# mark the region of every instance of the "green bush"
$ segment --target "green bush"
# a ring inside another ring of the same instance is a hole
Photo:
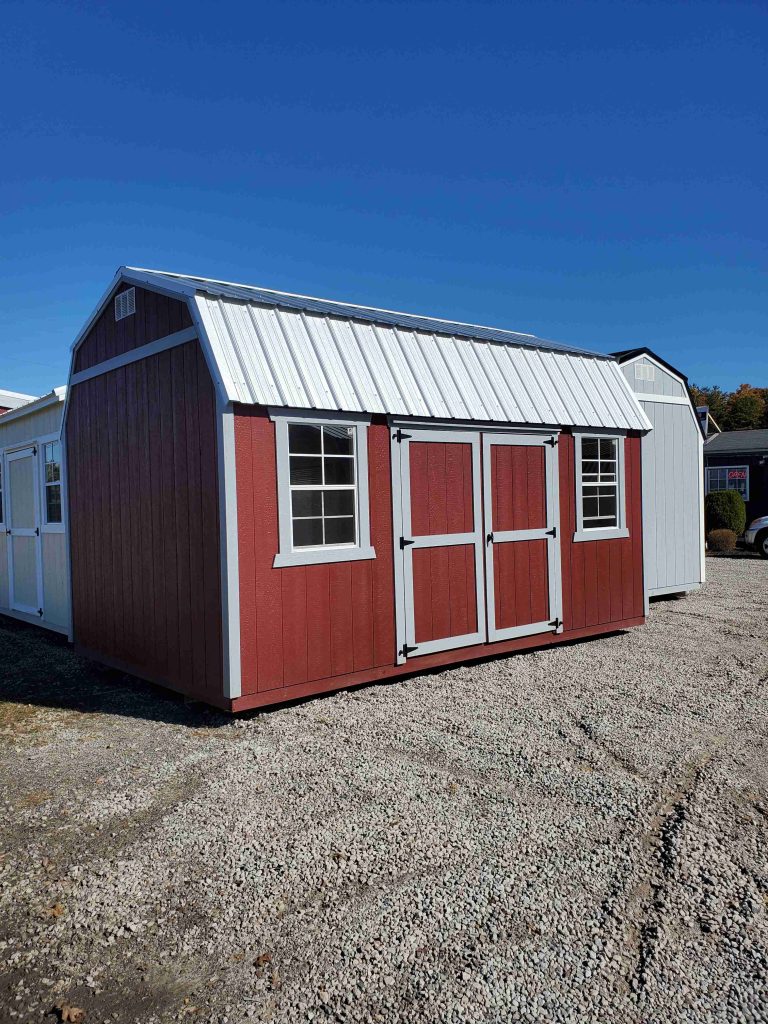
[[[744,501],[740,493],[734,490],[715,491],[707,495],[705,501],[706,526],[708,532],[719,530],[731,530],[737,537],[743,534],[746,524],[746,510]]]
[[[736,544],[736,535],[733,530],[725,529],[715,529],[709,533],[707,538],[710,549],[722,552],[730,552],[735,550]]]

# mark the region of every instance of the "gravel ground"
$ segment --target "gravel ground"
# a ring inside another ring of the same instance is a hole
[[[358,690],[236,720],[92,666],[41,633],[5,620],[0,625],[0,782],[3,804],[0,864],[0,1007],[3,1021],[41,1021],[49,1011],[94,1022],[244,1021],[509,1022],[768,1022],[768,561],[710,559],[710,584],[698,594],[653,605],[648,626],[628,633]]]

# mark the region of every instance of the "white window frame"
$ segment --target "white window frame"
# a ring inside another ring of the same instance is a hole
[[[59,434],[43,437],[37,444],[39,452],[39,468],[41,487],[41,531],[52,533],[64,533],[65,503],[64,476],[64,450]],[[60,443],[59,480],[55,482],[59,485],[61,504],[61,522],[48,522],[47,517],[47,486],[54,486],[46,481],[46,448],[48,444]]]
[[[574,431],[575,449],[576,529],[573,538],[573,542],[582,542],[609,539],[626,538],[630,536],[626,523],[625,439],[626,435],[612,431],[589,430],[591,431]],[[617,445],[617,525],[613,527],[585,527],[583,523],[582,444],[582,440],[615,440]]]
[[[370,515],[368,473],[368,429],[371,417],[358,414],[330,413],[318,413],[308,410],[269,409],[270,419],[275,423],[279,534],[279,550],[273,562],[274,568],[315,564],[322,564],[374,559],[376,555],[370,540]],[[315,547],[293,548],[289,448],[289,427],[292,423],[317,426],[346,426],[355,428],[354,448],[357,540],[355,544],[326,545]]]
[[[745,502],[749,501],[750,485],[750,465],[710,465],[706,467],[706,481],[705,494],[718,493],[710,489],[710,473],[713,471],[723,471],[727,472],[733,470],[744,470],[746,473],[746,482],[745,492],[742,496]],[[743,493],[737,488],[726,487],[718,490],[733,490],[740,494]]]

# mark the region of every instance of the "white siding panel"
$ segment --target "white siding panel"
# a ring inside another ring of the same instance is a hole
[[[66,547],[66,537],[64,533],[42,533],[43,584],[45,623],[64,628],[69,625],[69,590],[67,582]]]
[[[7,552],[8,544],[4,531],[0,537],[0,608],[8,608],[10,604],[10,599]]]
[[[442,334],[315,311],[284,308],[197,293],[194,299],[209,337],[230,400],[256,404],[481,421],[647,430],[650,425],[614,360],[460,335]]]

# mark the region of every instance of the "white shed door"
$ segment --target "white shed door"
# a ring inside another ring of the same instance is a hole
[[[34,615],[42,615],[41,600],[40,516],[36,466],[36,448],[27,448],[7,455],[8,475],[8,550],[10,585],[10,603],[11,609]]]

